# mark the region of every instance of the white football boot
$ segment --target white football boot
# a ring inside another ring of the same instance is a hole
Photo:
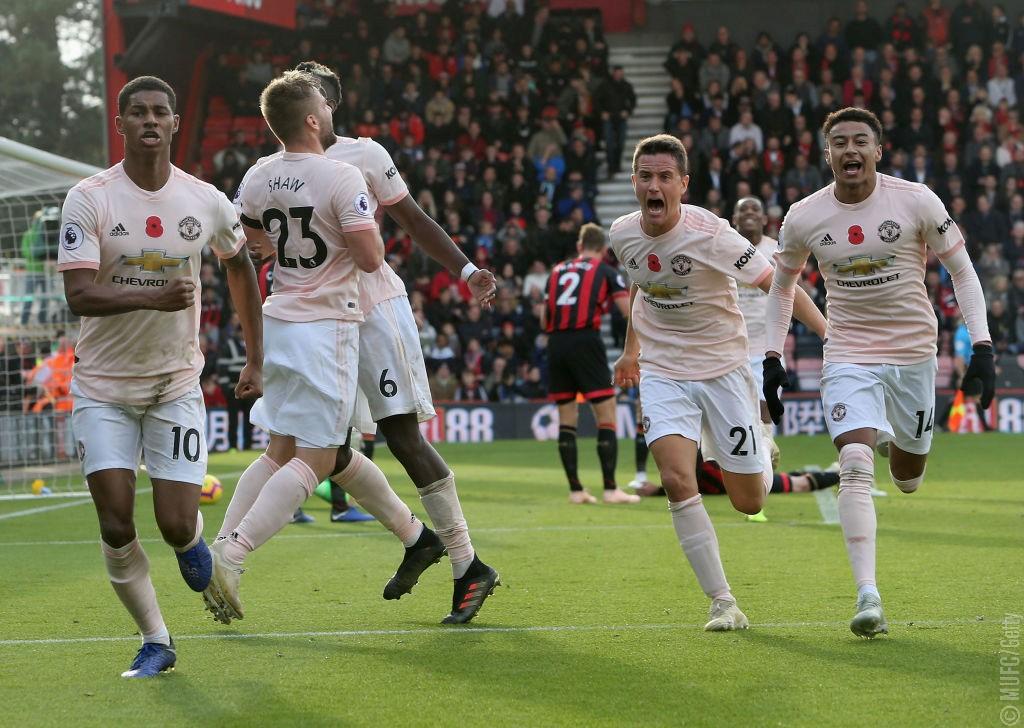
[[[747,629],[749,625],[748,619],[738,607],[735,601],[716,599],[712,601],[709,614],[710,619],[704,626],[704,631],[727,631]]]

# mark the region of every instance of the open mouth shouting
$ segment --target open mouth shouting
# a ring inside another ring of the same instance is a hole
[[[645,207],[650,218],[659,218],[665,214],[666,210],[665,199],[658,197],[654,197],[648,196],[646,200]]]
[[[144,146],[158,146],[162,140],[160,134],[154,130],[147,130],[139,137]]]
[[[841,173],[844,178],[851,179],[857,178],[861,173],[864,167],[862,161],[858,159],[845,159],[842,165]]]

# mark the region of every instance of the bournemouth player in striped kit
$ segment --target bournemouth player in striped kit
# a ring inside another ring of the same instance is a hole
[[[604,486],[603,502],[616,504],[639,502],[639,497],[620,490],[616,484],[617,441],[615,425],[615,390],[611,383],[605,348],[599,332],[601,319],[610,300],[616,304],[623,316],[628,316],[628,295],[622,275],[603,260],[607,246],[605,232],[596,224],[586,224],[581,229],[577,245],[578,257],[555,265],[548,282],[545,310],[545,328],[549,335],[549,398],[558,404],[559,416],[559,451],[570,487],[570,502],[577,504],[595,503],[597,499],[583,488],[578,477],[576,436],[578,415],[576,399],[578,392],[591,404],[598,427],[598,451]]]

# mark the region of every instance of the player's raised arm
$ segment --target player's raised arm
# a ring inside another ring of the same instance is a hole
[[[389,216],[410,235],[415,243],[430,257],[452,273],[458,275],[467,282],[473,294],[483,306],[489,306],[496,295],[496,280],[490,271],[480,269],[467,258],[441,226],[422,209],[409,193],[406,185],[388,152],[376,142],[371,142],[367,147],[367,156],[364,171],[374,193]]]
[[[413,239],[429,256],[450,271],[459,275],[467,282],[473,294],[482,305],[489,306],[496,295],[496,279],[490,271],[479,268],[468,259],[444,230],[416,202],[410,194],[396,203],[385,207],[387,212]]]
[[[928,246],[934,250],[950,274],[957,303],[969,332],[974,352],[961,382],[962,389],[975,380],[980,381],[982,393],[980,403],[983,409],[989,407],[994,396],[995,382],[995,372],[994,359],[983,291],[977,273],[966,249],[962,234],[935,193],[928,189],[922,202],[923,221],[923,236]]]

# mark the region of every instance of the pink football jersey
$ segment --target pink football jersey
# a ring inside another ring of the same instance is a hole
[[[159,191],[151,192],[137,187],[119,164],[84,180],[70,190],[63,205],[58,271],[82,268],[96,270],[96,284],[120,290],[161,287],[175,277],[189,277],[196,283],[194,307],[174,312],[140,310],[112,316],[82,318],[73,376],[75,385],[85,396],[100,401],[139,405],[167,402],[185,394],[197,385],[205,361],[199,346],[201,252],[206,244],[222,259],[238,253],[244,242],[238,218],[229,201],[216,188],[172,166],[169,180]]]
[[[335,144],[326,150],[327,157],[351,164],[360,170],[364,176],[374,212],[381,206],[393,205],[409,194],[408,188],[387,151],[378,143],[371,139],[363,137],[357,138],[339,137]],[[364,312],[369,312],[374,306],[382,301],[407,294],[405,283],[386,262],[378,270],[371,273],[361,272],[360,281],[360,305]]]
[[[264,304],[264,314],[279,319],[299,322],[332,319],[362,322],[363,314],[359,306],[359,270],[348,252],[343,233],[376,228],[372,206],[362,174],[354,167],[319,154],[283,152],[266,158],[251,169],[239,191],[237,202],[242,222],[248,227],[261,228],[276,243],[277,253],[274,271],[274,290]]]
[[[763,357],[766,350],[767,326],[767,310],[768,294],[756,286],[742,284],[738,285],[738,304],[744,319],[748,340],[748,352],[750,357]],[[763,236],[755,248],[769,259],[773,257],[777,249],[778,242],[769,237]]]
[[[795,204],[787,214],[780,236],[779,264],[790,273],[799,273],[812,252],[825,281],[828,321],[823,355],[827,361],[868,364],[915,364],[936,355],[937,320],[924,283],[928,246],[943,260],[965,243],[959,230],[934,192],[925,186],[878,173],[874,192],[858,204],[843,204],[835,196],[835,182]]]
[[[680,220],[672,230],[653,238],[643,232],[639,211],[618,218],[610,228],[610,245],[631,279],[639,288],[632,310],[632,324],[641,344],[640,366],[642,370],[654,372],[673,379],[689,381],[711,379],[729,372],[748,362],[748,348],[743,317],[738,306],[736,281],[755,286],[772,273],[771,262],[722,219],[699,207],[682,205]]]

